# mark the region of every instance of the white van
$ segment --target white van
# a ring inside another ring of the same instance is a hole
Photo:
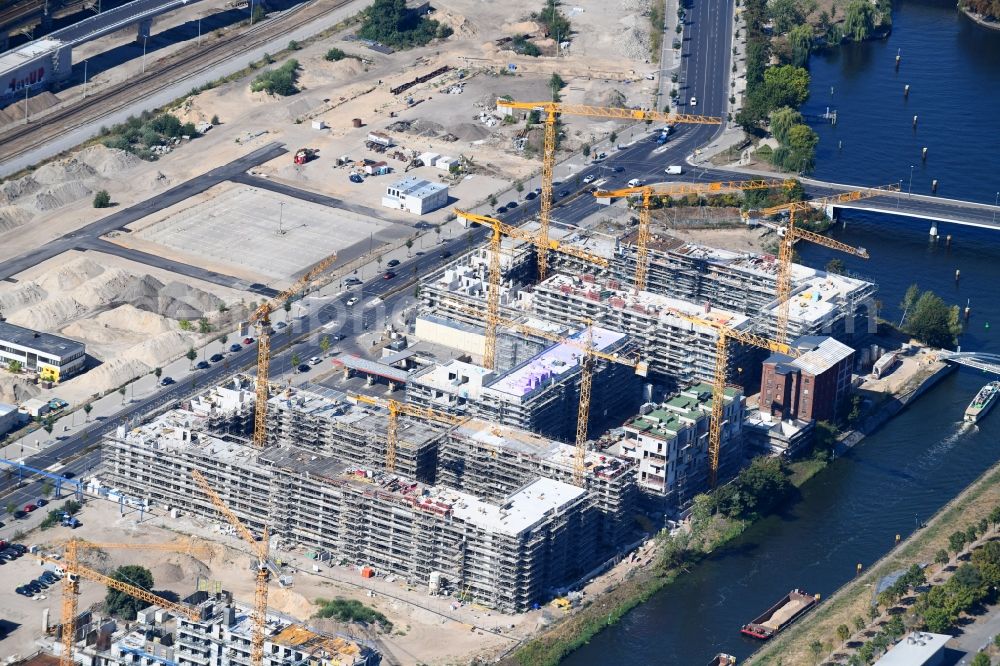
[[[682,167],[678,165],[671,165],[666,168],[665,171],[666,174],[675,175],[679,175],[683,173]]]
[[[634,179],[629,180],[627,184],[629,188],[630,187],[638,187],[642,185],[642,181],[639,179],[634,178]]]

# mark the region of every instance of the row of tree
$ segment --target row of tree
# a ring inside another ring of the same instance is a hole
[[[966,10],[982,15],[989,20],[1000,21],[1000,0],[963,0],[959,5]]]
[[[955,305],[949,306],[940,297],[930,290],[921,292],[918,284],[911,284],[899,306],[903,313],[903,320],[902,330],[922,342],[933,347],[944,348],[954,346],[962,329],[959,306]]]

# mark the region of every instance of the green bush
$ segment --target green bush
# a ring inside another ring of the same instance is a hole
[[[126,620],[135,620],[138,611],[148,607],[151,603],[133,597],[127,593],[109,586],[105,600],[105,606],[108,613]],[[147,568],[137,565],[126,565],[118,568],[111,577],[115,580],[152,592],[154,580],[151,572]]]
[[[316,617],[325,618],[333,618],[342,622],[358,622],[366,624],[377,624],[385,631],[391,631],[393,625],[384,614],[356,600],[339,597],[331,600],[317,599],[316,603],[321,606],[320,610],[316,613]]]
[[[93,206],[95,208],[106,208],[111,206],[111,198],[109,193],[105,190],[100,190],[94,195]]]
[[[299,64],[297,60],[290,59],[277,69],[264,71],[251,81],[251,91],[256,92],[262,91],[283,96],[288,96],[298,92],[297,83]]]
[[[347,55],[343,50],[333,47],[335,48],[330,48],[324,56],[327,61],[335,62],[344,59]]]
[[[406,7],[405,0],[375,0],[363,13],[363,24],[357,35],[363,38],[399,48],[406,48],[425,45],[437,36],[440,26],[438,22],[418,15],[412,10]]]

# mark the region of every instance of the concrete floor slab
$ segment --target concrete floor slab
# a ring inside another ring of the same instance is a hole
[[[390,222],[360,215],[249,186],[230,189],[194,208],[190,208],[136,232],[139,238],[210,262],[245,267],[270,278],[281,280],[296,276],[314,263],[334,252],[346,259],[345,252],[352,254],[367,251],[367,243],[376,249],[382,241],[405,236],[408,230]]]

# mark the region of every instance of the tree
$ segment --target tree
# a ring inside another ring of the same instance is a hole
[[[123,386],[118,389],[118,393],[122,396],[122,404],[125,404],[126,387],[124,386]]]
[[[50,417],[46,417],[43,421],[43,428],[48,435],[52,434],[54,427],[54,420]]]
[[[921,294],[921,292],[918,284],[914,283],[909,286],[899,307],[904,313],[913,310]]]
[[[951,310],[943,300],[931,291],[924,291],[916,302],[907,321],[906,331],[922,342],[934,347],[946,347],[953,344],[959,331],[953,328],[954,323]]]
[[[554,38],[557,43],[568,40],[571,33],[571,27],[570,23],[563,13],[558,8],[559,4],[558,0],[547,0],[544,9],[538,14],[533,13],[532,18],[536,20],[543,26],[546,36]]]
[[[977,653],[970,663],[970,666],[991,666],[991,661],[988,655],[981,652]]]
[[[13,502],[8,502],[6,506],[6,510],[9,515],[14,515],[17,510],[17,505]]]
[[[845,266],[844,261],[838,258],[835,258],[828,261],[825,267],[826,272],[836,274],[843,274],[845,271]]]
[[[946,565],[950,560],[948,553],[945,549],[939,549],[935,555],[934,562],[940,565]]]
[[[217,125],[221,124],[219,117],[217,114],[213,114],[210,121],[212,125]]]
[[[198,325],[199,327],[199,333],[204,334],[208,334],[211,330],[211,325],[206,318],[202,317],[199,321]]]
[[[193,347],[190,347],[188,351],[185,356],[191,362],[191,366],[193,369],[193,362],[197,357],[197,353]]]
[[[549,86],[554,100],[556,99],[561,89],[566,86],[565,82],[558,73],[553,73],[549,80]]]
[[[589,157],[590,153],[591,153],[591,149],[589,144],[584,144],[582,147],[582,153],[584,157]]]
[[[996,526],[1000,525],[1000,506],[993,508],[990,513],[988,517],[988,521],[996,527]]]
[[[966,530],[966,538],[970,545],[970,548],[974,541],[975,542],[979,535],[977,525],[970,525]]]
[[[847,36],[856,41],[862,41],[870,37],[874,29],[873,6],[869,0],[852,0],[846,10],[844,24],[844,30]]]
[[[102,189],[95,194],[93,201],[93,208],[106,208],[111,206],[111,199],[110,195],[107,191]]]
[[[815,660],[819,660],[823,653],[823,647],[822,643],[818,640],[814,640],[809,647],[812,655]]]
[[[291,358],[291,362],[293,367],[296,368],[301,364],[301,358],[297,353],[293,353],[292,357]]]
[[[803,119],[801,114],[797,111],[787,106],[772,111],[769,118],[769,124],[771,133],[780,143],[784,144],[788,142],[789,131],[795,126],[801,124]]]
[[[803,68],[789,65],[768,68],[764,72],[764,96],[771,109],[787,106],[796,108],[805,102],[809,95],[810,77],[808,71]]]
[[[261,2],[254,7],[252,14],[251,22],[256,23],[266,18],[266,10],[263,5],[265,3]]]
[[[219,337],[219,341],[222,346],[226,345],[228,341],[228,334],[224,334]]]
[[[105,600],[105,607],[108,613],[126,620],[135,620],[137,612],[149,606],[149,602],[137,599],[122,591],[109,587]],[[114,580],[134,586],[148,591],[152,591],[154,580],[150,570],[140,565],[126,565],[118,568],[111,577]]]
[[[290,59],[276,69],[264,71],[252,80],[250,87],[252,92],[265,92],[269,94],[285,96],[293,95],[299,91],[297,86],[299,63],[296,59]]]
[[[949,548],[956,553],[960,553],[963,549],[966,542],[966,535],[964,531],[954,531],[949,537]]]
[[[90,421],[89,420],[89,416],[93,408],[92,404],[88,402],[83,405],[83,410],[85,413],[86,420]]]
[[[792,164],[798,170],[805,171],[811,169],[815,159],[815,149],[819,140],[818,135],[806,124],[796,124],[789,130],[787,145],[791,153]]]
[[[301,45],[295,40],[290,40],[287,46],[287,50],[292,51],[301,50]]]
[[[157,380],[159,380],[163,373],[163,371],[161,367],[156,367],[153,372],[154,376]]]
[[[864,629],[867,624],[863,617],[859,616],[855,616],[852,621],[853,624],[856,631],[860,631]]]
[[[53,485],[50,479],[46,479],[42,484],[41,491],[42,497],[46,498],[50,497],[53,491]]]
[[[8,362],[7,367],[8,371],[14,374],[17,374],[21,372],[23,368],[22,362],[17,360],[12,360]]]
[[[797,67],[804,67],[808,63],[812,47],[813,31],[812,26],[808,24],[803,24],[795,27],[790,31],[788,37],[791,50],[791,64]]]
[[[836,631],[838,638],[842,643],[847,641],[851,634],[850,628],[846,624],[842,624],[837,627]]]
[[[771,0],[767,6],[768,12],[773,23],[774,34],[783,34],[789,31],[803,23],[805,18],[802,8],[797,0]]]
[[[331,344],[329,337],[324,335],[319,341],[319,345],[321,350],[324,354],[328,352],[330,348]]]
[[[181,319],[178,324],[180,329],[183,331],[191,331],[193,328],[193,326],[189,320],[185,319]]]

